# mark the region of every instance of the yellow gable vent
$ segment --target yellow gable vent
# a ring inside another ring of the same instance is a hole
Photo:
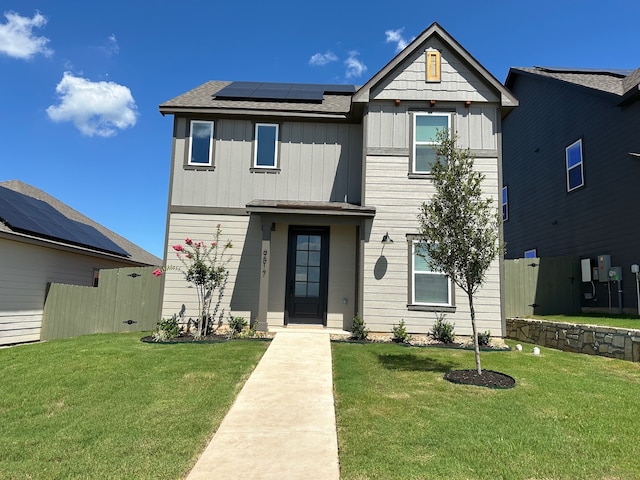
[[[441,82],[441,56],[440,51],[433,48],[429,48],[425,51],[426,61],[426,82]]]

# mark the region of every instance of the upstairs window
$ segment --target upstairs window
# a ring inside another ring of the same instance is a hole
[[[188,165],[211,166],[213,163],[213,143],[214,123],[211,121],[206,121],[192,120],[190,124],[189,149]]]
[[[502,218],[503,222],[507,221],[508,219],[508,190],[506,185],[502,189]]]
[[[536,258],[537,256],[537,250],[535,249],[529,249],[531,250],[526,250],[524,253],[524,258]]]
[[[413,116],[413,144],[412,173],[423,174],[428,174],[436,160],[436,155],[434,147],[438,145],[436,132],[445,129],[450,132],[451,115],[443,113],[426,113],[416,112]]]
[[[566,164],[567,186],[567,191],[570,192],[584,185],[583,164],[582,143],[581,138],[566,148]]]
[[[452,293],[452,286],[450,278],[446,275],[440,272],[434,271],[430,264],[428,253],[419,240],[413,240],[411,243],[412,250],[411,281],[412,285],[411,297],[411,305],[440,306],[453,306]]]
[[[257,123],[255,126],[254,166],[259,169],[273,169],[278,167],[278,140],[279,126],[276,124],[269,124]]]

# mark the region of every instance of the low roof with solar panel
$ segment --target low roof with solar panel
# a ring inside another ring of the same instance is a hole
[[[0,234],[9,234],[41,240],[52,244],[68,246],[118,257],[136,264],[155,265],[159,264],[159,259],[74,210],[38,189],[18,181],[0,182]]]
[[[335,116],[347,117],[351,111],[351,99],[356,90],[356,86],[343,84],[276,83],[272,82],[222,81],[210,81],[160,105],[160,112],[164,114],[199,111],[207,112],[224,111],[238,113],[287,113],[294,112],[311,116]]]

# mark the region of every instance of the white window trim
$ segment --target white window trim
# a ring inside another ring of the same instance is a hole
[[[508,200],[508,188],[506,185],[502,187],[502,193],[501,202],[503,210],[502,220],[504,222],[508,221],[509,217]],[[505,199],[506,196],[506,201]]]
[[[188,156],[188,160],[187,164],[191,166],[213,166],[213,148],[214,130],[215,126],[213,121],[191,120],[190,122],[189,139]],[[193,126],[198,123],[203,124],[207,124],[211,125],[211,132],[209,140],[209,163],[196,162],[192,162],[193,133]]]
[[[279,124],[267,123],[256,123],[254,133],[254,141],[255,143],[254,148],[253,169],[278,169],[279,167],[278,163],[279,153]],[[257,165],[258,157],[258,131],[260,127],[275,127],[275,137],[274,154],[273,165]]]
[[[422,243],[418,240],[412,240],[411,259],[411,277],[412,281],[411,296],[411,305],[422,306],[445,307],[453,307],[453,285],[450,277],[440,272],[415,270],[415,251],[416,245]],[[415,292],[416,286],[415,275],[416,273],[423,274],[443,276],[447,277],[448,296],[447,303],[417,302],[415,298]]]
[[[583,154],[582,138],[569,145],[565,150],[565,162],[566,172],[567,192],[570,192],[584,186]],[[569,150],[577,145],[579,145],[580,158],[580,162],[576,165],[569,167]],[[570,187],[570,180],[569,171],[577,168],[581,169],[580,170],[581,183],[573,188]]]
[[[419,142],[416,140],[417,126],[417,118],[420,116],[432,116],[447,117],[447,128],[450,136],[452,125],[452,113],[446,112],[437,112],[417,111],[412,114],[412,146],[411,173],[419,175],[429,175],[431,171],[420,171],[416,170],[417,148],[418,145],[437,145],[440,143],[433,141]]]

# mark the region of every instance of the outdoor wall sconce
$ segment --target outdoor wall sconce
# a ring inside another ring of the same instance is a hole
[[[435,106],[436,102],[435,100],[430,100],[430,106],[433,107]]]
[[[385,244],[389,244],[393,243],[393,241],[390,237],[387,231],[383,237],[381,243],[387,245]]]

